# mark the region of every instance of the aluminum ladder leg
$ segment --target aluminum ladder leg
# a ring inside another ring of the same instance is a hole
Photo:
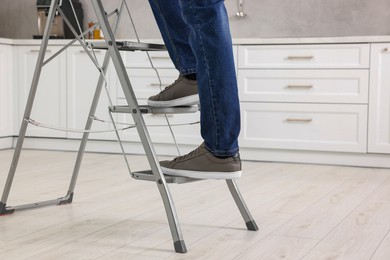
[[[50,10],[48,16],[41,47],[39,52],[34,74],[28,98],[18,139],[12,161],[9,172],[3,192],[0,204],[0,215],[13,213],[17,209],[21,209],[34,207],[35,203],[31,204],[23,205],[19,207],[7,207],[6,205],[10,191],[16,171],[22,149],[28,125],[28,121],[27,121],[30,117],[36,93],[42,69],[44,65],[44,61],[50,35],[51,26],[55,16],[55,12],[59,4],[59,0],[56,0],[51,2]],[[50,200],[52,201],[43,202],[40,204],[52,204],[58,202],[63,199]]]
[[[111,29],[102,4],[101,0],[91,0],[93,6],[100,26],[102,30],[109,52],[127,101],[129,108],[132,112],[132,116],[135,124],[152,171],[165,207],[174,243],[175,252],[185,253],[187,250],[182,235],[175,208],[165,179],[161,169],[149,135],[135,96],[122,59],[113,33]]]

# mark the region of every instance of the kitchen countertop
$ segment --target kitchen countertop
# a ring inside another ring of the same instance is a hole
[[[10,39],[2,38],[0,38],[0,44],[5,44],[9,45],[13,44],[14,40]]]
[[[313,37],[291,38],[237,38],[233,39],[233,44],[245,45],[248,44],[260,45],[279,44],[304,44],[343,43],[371,43],[390,42],[390,35],[385,35],[383,36],[359,36],[337,37]],[[42,40],[24,39],[12,39],[0,38],[0,44],[13,45],[39,45]],[[70,40],[50,40],[48,45],[58,45],[62,46],[68,44]],[[143,42],[156,43],[162,43],[162,41],[158,39],[144,39]]]

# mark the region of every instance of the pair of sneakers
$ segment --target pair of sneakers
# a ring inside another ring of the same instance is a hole
[[[160,163],[163,173],[169,175],[203,179],[233,179],[241,176],[241,161],[239,155],[223,158],[214,156],[211,152],[208,151],[204,143],[202,143],[199,147],[186,155],[177,157],[170,161],[161,161]],[[196,80],[191,80],[181,75],[180,75],[178,79],[172,84],[167,87],[157,95],[153,96],[148,99],[148,105],[155,107],[164,107],[187,106],[199,104],[198,86]]]

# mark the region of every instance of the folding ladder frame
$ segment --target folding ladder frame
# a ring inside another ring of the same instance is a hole
[[[187,251],[172,198],[167,183],[185,183],[198,180],[190,178],[164,175],[162,171],[142,115],[144,113],[159,113],[163,114],[176,113],[188,113],[197,111],[197,108],[190,107],[154,108],[146,106],[139,106],[131,85],[130,81],[120,54],[120,50],[132,51],[137,50],[146,51],[165,50],[164,45],[141,43],[122,43],[115,40],[114,32],[116,31],[126,0],[121,1],[119,9],[107,14],[104,9],[101,0],[91,0],[99,25],[103,32],[106,46],[95,48],[103,48],[107,50],[91,106],[78,153],[69,187],[66,196],[56,199],[10,207],[6,205],[21,153],[42,69],[45,65],[78,40],[93,61],[93,58],[87,47],[80,39],[94,29],[97,25],[79,34],[75,29],[61,10],[62,0],[52,0],[46,26],[35,69],[19,135],[8,175],[0,202],[0,215],[12,214],[16,211],[52,205],[60,205],[72,203],[74,191],[83,156],[100,95],[105,81],[104,77],[111,59],[112,61],[128,104],[127,106],[112,106],[108,108],[112,119],[112,113],[127,113],[131,114],[148,160],[151,170],[131,173],[132,177],[136,179],[156,182],[165,208],[176,252],[185,253]],[[57,12],[62,16],[65,22],[70,28],[76,38],[51,57],[45,60],[45,56],[50,35],[51,26]],[[226,180],[227,185],[246,224],[248,230],[256,231],[258,228],[249,211],[242,197],[234,180]],[[113,30],[107,18],[114,14],[118,14]],[[123,152],[123,147],[118,132],[115,131]]]

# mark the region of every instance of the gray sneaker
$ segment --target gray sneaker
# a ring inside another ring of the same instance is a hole
[[[189,106],[199,104],[198,85],[196,80],[190,80],[181,75],[180,75],[178,79],[172,84],[167,87],[157,95],[153,96],[148,99],[148,105],[155,107],[166,107],[185,106]]]
[[[177,157],[171,161],[161,161],[160,164],[163,173],[168,175],[179,176],[202,179],[232,179],[240,177],[242,172],[241,169],[241,161],[239,155],[225,158],[220,158],[216,157],[206,149],[205,145],[203,142],[198,148],[186,155]]]

